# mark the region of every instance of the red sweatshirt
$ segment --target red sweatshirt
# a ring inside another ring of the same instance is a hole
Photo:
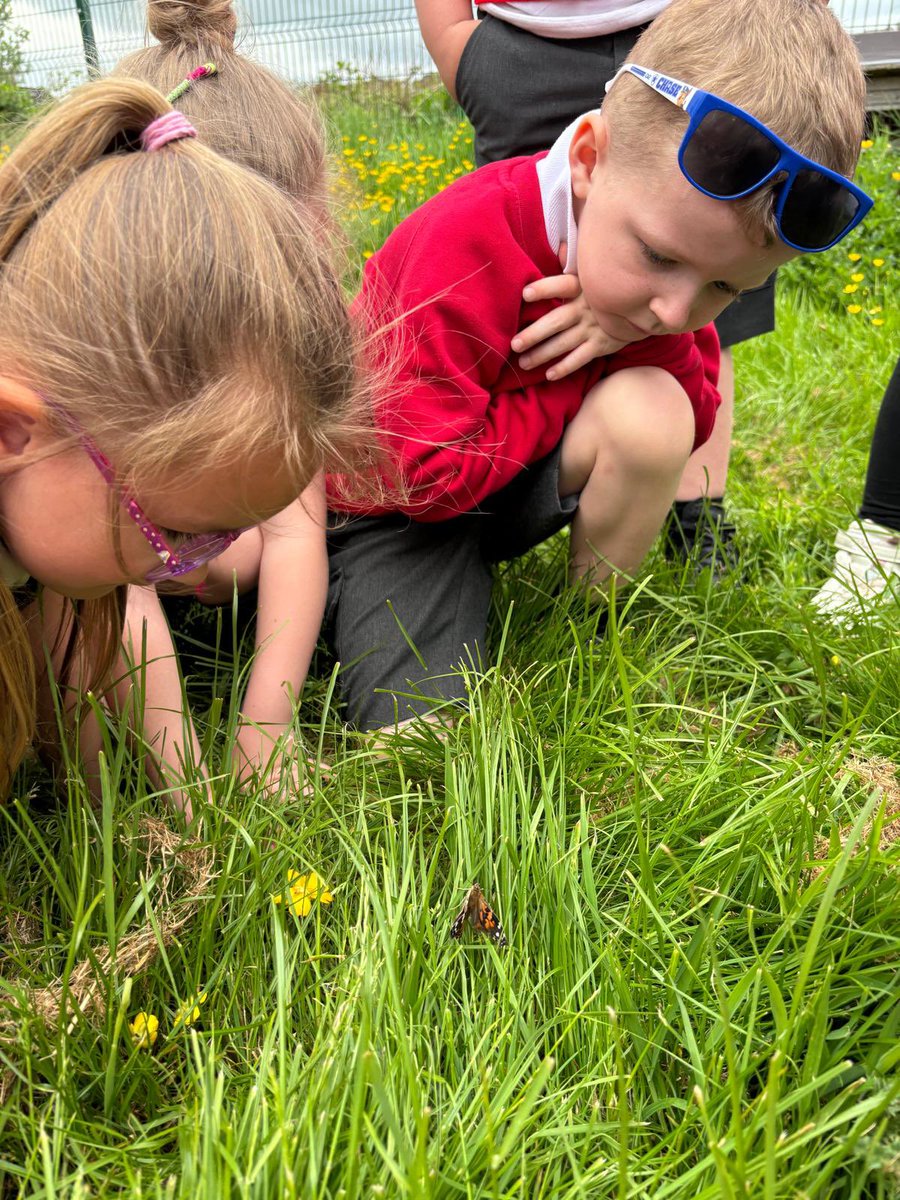
[[[695,449],[710,436],[720,400],[714,384],[718,371],[718,340],[704,331],[702,357],[692,334],[652,337],[630,345],[555,382],[545,380],[546,365],[524,372],[511,357],[510,343],[514,334],[559,303],[524,304],[521,291],[529,283],[561,272],[556,252],[548,245],[536,169],[539,156],[514,158],[485,166],[451,185],[405,219],[366,265],[356,307],[372,330],[398,320],[387,336],[391,393],[377,416],[387,450],[398,469],[408,494],[395,507],[366,508],[367,513],[404,512],[419,521],[440,521],[471,510],[508,483],[524,468],[553,450],[590,389],[601,377],[631,366],[654,365],[669,371],[685,389],[695,413]],[[332,508],[361,510],[342,501],[334,484],[329,489]]]

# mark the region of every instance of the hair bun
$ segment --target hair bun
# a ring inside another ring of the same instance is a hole
[[[190,48],[214,45],[212,46],[233,47],[237,26],[237,19],[230,0],[148,0],[147,22],[150,33],[164,46]]]

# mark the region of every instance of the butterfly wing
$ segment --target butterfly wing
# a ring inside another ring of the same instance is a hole
[[[499,949],[506,947],[508,943],[499,919],[494,911],[481,896],[479,904],[473,918],[472,922],[475,929],[489,937]]]
[[[451,926],[449,934],[451,939],[458,939],[461,935],[464,926],[467,920],[474,924],[474,916],[479,899],[484,900],[476,882],[470,889],[465,898],[461,909]]]

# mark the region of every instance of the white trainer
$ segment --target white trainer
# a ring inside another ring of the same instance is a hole
[[[835,541],[836,552],[832,575],[814,596],[812,602],[819,612],[838,620],[852,616],[852,609],[860,609],[868,602],[891,593],[900,596],[900,533],[867,519],[853,521],[848,528],[837,533]]]

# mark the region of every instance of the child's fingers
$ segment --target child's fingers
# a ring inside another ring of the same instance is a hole
[[[551,299],[574,300],[581,292],[581,286],[577,276],[569,274],[562,274],[545,277],[528,284],[523,291],[523,299],[528,303]]]
[[[574,350],[585,342],[584,333],[577,326],[563,330],[555,335],[541,341],[527,353],[520,356],[519,363],[523,369],[528,370],[538,367]]]
[[[517,333],[511,343],[512,350],[517,353],[522,353],[571,328],[580,319],[581,311],[569,303],[554,309]]]
[[[575,349],[550,367],[546,374],[548,380],[555,381],[563,378],[582,368],[599,356],[588,342],[581,342]],[[616,343],[616,348],[620,347],[622,343]]]

